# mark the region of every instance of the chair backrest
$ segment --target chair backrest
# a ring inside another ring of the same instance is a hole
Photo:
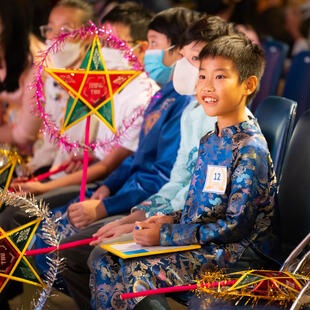
[[[302,52],[293,57],[290,68],[287,74],[283,92],[282,96],[296,101],[298,104],[296,115],[296,121],[306,110],[310,109],[310,51],[305,51],[307,52]]]
[[[263,99],[267,97],[272,95],[276,95],[280,78],[283,70],[284,62],[286,58],[289,49],[288,45],[282,42],[269,39],[262,43],[265,53],[266,60],[266,64],[264,73],[262,77],[259,90],[251,104],[251,111],[254,112]]]
[[[296,125],[290,141],[288,147],[283,164],[282,175],[279,186],[278,202],[280,217],[281,229],[282,245],[284,257],[287,257],[290,252],[295,248],[310,231],[310,134],[310,109],[301,116]]]
[[[261,102],[254,114],[257,119],[263,133],[267,141],[272,160],[273,160],[275,170],[278,180],[280,180],[283,161],[288,142],[292,133],[295,120],[296,107],[297,105],[295,101],[283,97],[275,96],[269,96]]]

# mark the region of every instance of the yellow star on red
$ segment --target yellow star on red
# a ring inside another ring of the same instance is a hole
[[[64,69],[46,68],[45,70],[67,91],[70,96],[68,100],[63,124],[60,133],[62,133],[69,128],[80,121],[93,114],[106,124],[109,129],[116,133],[113,96],[119,92],[132,80],[142,72],[133,70],[129,71],[108,70],[101,52],[101,46],[98,36],[94,37],[91,47],[85,57],[79,69]]]
[[[39,224],[41,219],[37,219],[33,221],[6,233],[0,226],[0,294],[10,279],[31,284],[38,286],[43,286],[44,284],[37,273],[24,254]]]

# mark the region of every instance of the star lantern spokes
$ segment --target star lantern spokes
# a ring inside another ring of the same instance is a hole
[[[32,239],[41,220],[40,218],[6,233],[0,226],[0,294],[10,279],[13,280],[43,287],[44,285],[41,279],[24,254]]]
[[[63,132],[92,114],[96,115],[113,133],[116,133],[113,96],[119,92],[132,80],[142,72],[133,70],[128,71],[108,70],[102,55],[100,42],[97,34],[93,39],[91,47],[83,60],[79,69],[64,69],[44,68],[69,94],[64,120],[60,133],[62,134]]]

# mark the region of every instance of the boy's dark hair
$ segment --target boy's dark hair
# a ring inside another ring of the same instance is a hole
[[[208,16],[206,15],[197,21],[191,24],[185,31],[183,35],[182,40],[180,43],[180,48],[191,43],[195,41],[200,42],[200,41],[205,42],[209,42],[221,36],[228,35],[236,33],[235,32],[233,24],[228,23],[221,18],[216,16]]]
[[[247,97],[247,104],[252,100],[259,88],[259,83],[261,78],[264,71],[265,63],[265,58],[264,51],[259,45],[255,44],[243,34],[232,34],[234,35],[223,36],[216,39],[210,42],[204,47],[200,53],[199,57],[200,61],[210,56],[213,57],[220,56],[229,59],[233,62],[235,68],[239,74],[239,79],[240,83],[242,82],[251,76],[256,76],[258,80],[258,84],[255,91]]]
[[[88,3],[88,2],[81,0],[60,0],[56,5],[55,7],[63,6],[66,7],[78,9],[82,10],[84,14],[83,13],[83,18],[81,22],[84,25],[88,23],[90,19],[91,20],[94,21],[94,13],[93,6]]]
[[[154,16],[148,28],[149,30],[153,30],[166,35],[170,42],[172,46],[179,47],[181,43],[182,39],[182,35],[185,31],[189,25],[201,18],[204,14],[196,11],[181,7],[175,7],[162,11]]]
[[[21,1],[17,0],[13,0],[11,1],[0,1],[0,6],[1,32],[0,39],[1,47],[3,50],[6,68],[6,75],[3,81],[0,81],[0,91],[14,92],[19,86],[19,78],[26,67],[28,62],[29,48],[29,37],[30,25]]]
[[[125,2],[117,5],[106,15],[104,17],[101,21],[101,23],[111,22],[112,23],[121,23],[130,27],[130,34],[134,42],[144,40],[142,41],[147,41],[147,33],[149,24],[153,16],[153,14],[138,4],[134,2]]]

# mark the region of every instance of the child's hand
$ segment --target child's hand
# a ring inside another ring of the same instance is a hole
[[[99,244],[104,240],[111,239],[111,240],[124,234],[130,233],[133,231],[134,227],[134,223],[124,224],[119,224],[119,220],[108,224],[102,227],[94,234],[93,233],[93,237],[97,237],[98,239],[90,243],[91,246],[95,246]],[[107,225],[114,223],[114,225],[110,226]]]
[[[107,213],[103,204],[101,200],[97,200],[91,199],[71,204],[68,208],[67,210],[69,219],[74,226],[80,229],[98,220],[107,216]]]
[[[172,216],[164,215],[162,216],[153,216],[144,221],[144,222],[149,223],[150,223],[165,224],[163,223],[173,224],[173,218]]]
[[[136,222],[135,224],[135,228],[133,233],[134,239],[136,243],[145,246],[151,246],[160,245],[160,232],[161,224],[157,223],[149,223],[145,221],[141,222]]]

